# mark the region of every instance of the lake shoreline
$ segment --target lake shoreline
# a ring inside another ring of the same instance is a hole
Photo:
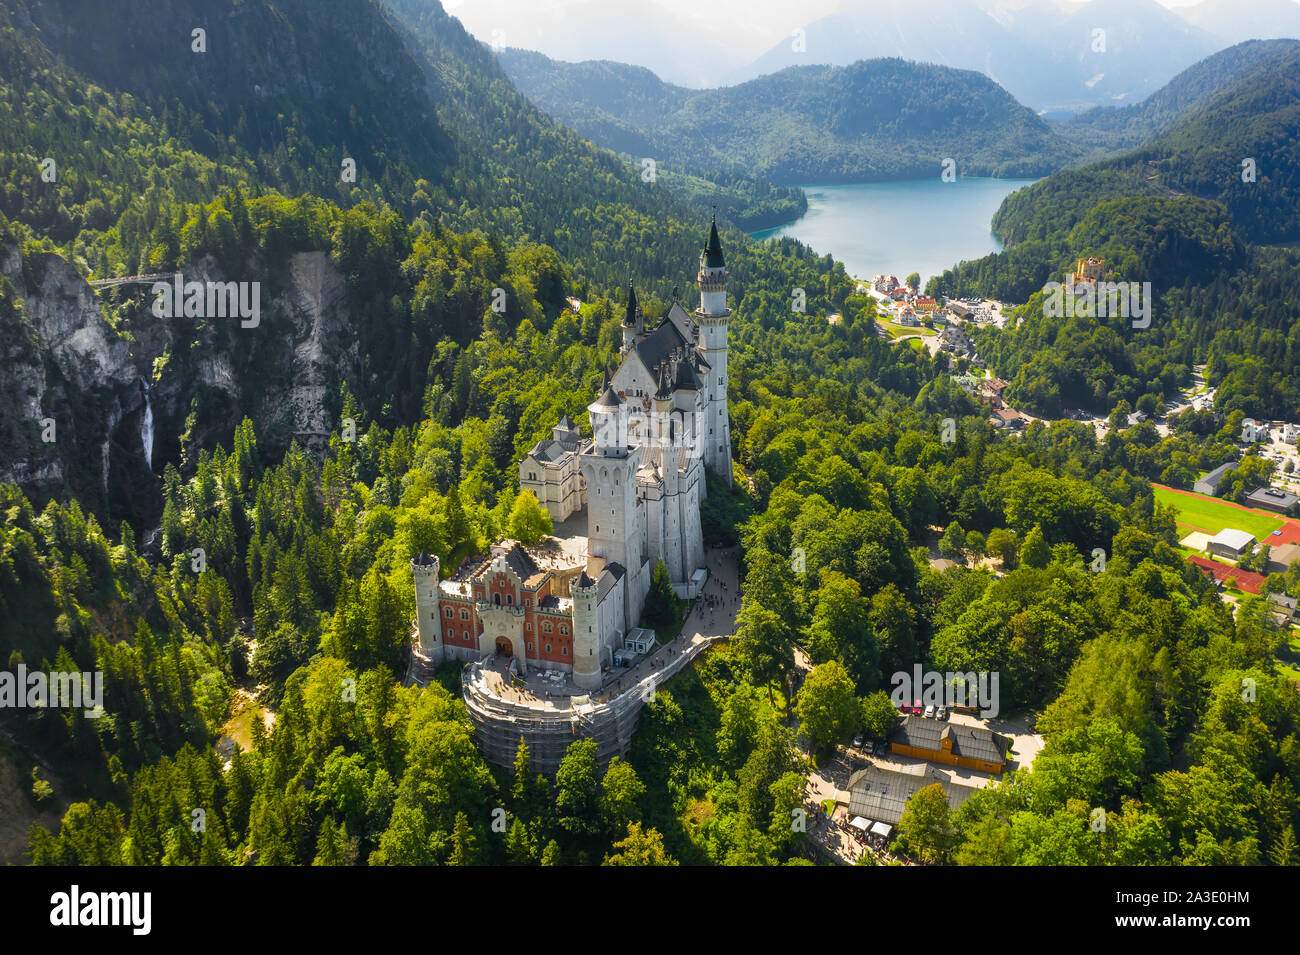
[[[948,184],[937,178],[875,181],[860,183],[795,184],[808,198],[808,211],[790,222],[747,233],[757,241],[791,236],[821,254],[832,254],[856,278],[869,278],[876,274],[906,275],[914,271],[921,273],[923,281],[960,263],[1002,250],[1003,245],[992,229],[992,218],[1006,196],[1038,180],[1034,179],[1000,179],[989,177],[962,177]]]

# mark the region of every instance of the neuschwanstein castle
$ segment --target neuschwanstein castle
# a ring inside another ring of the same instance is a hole
[[[699,260],[700,307],[689,313],[676,301],[654,327],[646,328],[634,291],[629,287],[619,368],[587,410],[594,436],[588,440],[566,417],[520,463],[520,487],[531,490],[558,523],[586,509],[587,536],[560,547],[529,548],[508,539],[493,544],[490,557],[462,567],[451,579],[441,580],[438,558],[424,554],[412,559],[421,652],[434,662],[478,659],[493,653],[510,657],[521,672],[534,668],[565,671],[584,690],[602,686],[602,669],[612,667],[624,651],[644,651],[654,634],[636,628],[657,560],[664,560],[679,597],[696,594],[706,575],[699,502],[706,494],[705,465],[730,486],[732,469],[727,402],[727,274],[715,221]]]

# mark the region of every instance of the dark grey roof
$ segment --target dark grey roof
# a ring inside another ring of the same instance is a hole
[[[504,560],[512,572],[523,582],[527,582],[531,579],[546,575],[522,545],[515,541],[504,553]],[[484,577],[492,568],[494,560],[490,559],[481,564],[469,577],[475,578]]]
[[[639,324],[640,313],[640,309],[632,283],[629,283],[628,290],[628,295],[625,314],[622,324],[627,327],[633,327]]]
[[[1285,594],[1274,593],[1269,595],[1269,600],[1274,603],[1288,608],[1293,611],[1297,609],[1297,607],[1300,603],[1297,598],[1291,597]]]
[[[645,366],[653,374],[662,362],[666,361],[675,350],[691,344],[689,340],[683,335],[674,322],[664,317],[655,328],[637,342],[635,346],[638,355]]]
[[[1230,461],[1210,471],[1195,483],[1208,482],[1216,486],[1225,474],[1237,468],[1238,464],[1234,461]]]
[[[568,453],[576,449],[576,444],[572,447],[565,447],[570,442],[563,442],[552,439],[543,439],[529,452],[529,456],[546,463],[556,463]]]
[[[625,569],[619,562],[609,562],[605,566],[598,579],[598,601],[604,599],[607,595],[625,575]]]
[[[1255,489],[1247,497],[1247,501],[1266,504],[1272,507],[1286,508],[1300,500],[1295,494],[1270,486],[1266,486]]]
[[[941,742],[945,737],[952,740],[952,754],[995,763],[1005,762],[1005,744],[1000,736],[983,727],[974,727],[913,715],[907,715],[890,738],[889,742],[937,752],[942,750]]]
[[[683,361],[678,363],[675,390],[700,391],[698,379],[693,369],[691,361]]]
[[[724,266],[724,261],[719,237],[716,225],[716,214],[712,219],[708,243],[704,251],[706,267],[715,268],[720,268]]]
[[[918,790],[937,783],[941,785],[951,807],[956,808],[978,788],[954,784],[949,777],[931,765],[915,765],[904,768],[895,768],[881,764],[873,764],[851,775],[849,782],[849,814],[892,825],[897,824],[909,798]]]
[[[613,389],[611,385],[606,385],[604,391],[598,400],[594,403],[592,407],[607,408],[616,408],[623,404],[621,400]]]
[[[684,341],[688,343],[695,342],[698,332],[698,327],[687,311],[675,300],[666,315],[667,320],[673,324]]]

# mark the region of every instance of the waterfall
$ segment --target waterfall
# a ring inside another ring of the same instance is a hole
[[[141,385],[145,403],[144,414],[141,427],[141,441],[147,464],[152,470],[152,455],[154,439],[154,424],[150,398],[150,390],[147,383],[141,378]]]

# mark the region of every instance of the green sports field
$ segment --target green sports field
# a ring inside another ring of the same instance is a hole
[[[1213,534],[1229,527],[1245,531],[1262,541],[1268,537],[1272,531],[1283,527],[1283,521],[1260,512],[1239,509],[1212,498],[1177,493],[1157,486],[1154,490],[1156,500],[1162,504],[1173,506],[1177,511],[1176,521],[1180,526]]]

